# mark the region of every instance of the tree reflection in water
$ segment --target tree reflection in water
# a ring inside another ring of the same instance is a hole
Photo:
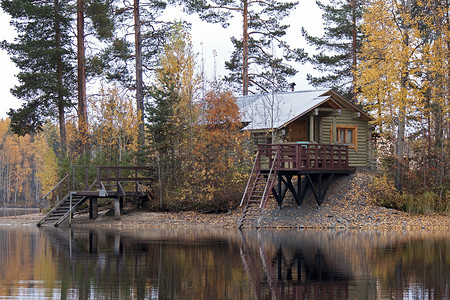
[[[393,232],[326,231],[262,230],[253,231],[174,229],[161,230],[151,229],[129,230],[43,229],[0,226],[0,298],[16,298],[20,295],[30,295],[34,298],[89,299],[370,299],[413,298],[449,299],[450,265],[450,237],[445,233],[438,234]]]

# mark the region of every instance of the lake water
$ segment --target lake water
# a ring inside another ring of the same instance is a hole
[[[244,299],[450,299],[450,237],[448,233],[430,233],[335,231],[277,231],[263,230],[253,231],[221,230],[169,229],[104,230],[37,228],[30,226],[0,226],[0,299]]]

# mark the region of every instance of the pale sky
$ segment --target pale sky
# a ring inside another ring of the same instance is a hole
[[[226,29],[217,24],[211,24],[200,21],[196,15],[193,15],[182,18],[192,23],[192,40],[194,49],[199,55],[199,67],[202,54],[205,62],[205,74],[207,78],[212,79],[214,75],[214,50],[216,53],[216,75],[218,79],[227,74],[224,64],[230,57],[233,48],[230,39],[231,36],[239,37],[242,33],[242,26],[239,18],[235,18],[234,22]],[[318,36],[322,36],[323,28],[321,14],[321,10],[317,7],[314,0],[300,0],[296,10],[292,12],[290,17],[284,22],[290,25],[286,39],[291,46],[305,48],[309,51],[312,51],[306,44],[301,34],[301,28],[305,27],[310,34]],[[17,82],[16,76],[17,70],[9,58],[8,54],[4,50],[0,50],[0,118],[5,118],[7,112],[11,108],[19,108],[22,102],[11,95],[10,90]],[[300,65],[296,65],[299,72],[295,77],[288,81],[296,82],[296,90],[313,89],[308,84],[306,78],[306,73],[313,73],[317,74],[310,65]],[[10,20],[9,16],[0,10],[0,40],[13,41],[15,34],[14,30],[9,24]],[[170,14],[175,16],[180,19],[176,10],[171,9]]]

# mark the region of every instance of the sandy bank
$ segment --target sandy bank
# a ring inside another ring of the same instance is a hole
[[[357,172],[356,174],[339,178],[333,183],[329,193],[323,205],[319,208],[312,196],[306,198],[302,206],[297,207],[293,200],[288,197],[283,204],[282,208],[278,209],[274,200],[270,201],[260,223],[260,227],[267,228],[322,228],[355,229],[392,229],[439,231],[450,231],[450,215],[413,215],[403,212],[373,205],[368,194],[367,184],[370,180],[370,174],[366,172]],[[161,227],[201,227],[232,228],[237,226],[241,215],[241,210],[237,209],[232,212],[221,214],[207,214],[195,212],[181,212],[175,213],[129,210],[118,221],[112,216],[108,216],[101,212],[97,220],[89,220],[87,214],[77,215],[73,220],[73,226],[81,227],[116,227],[120,228]],[[44,214],[32,214],[20,216],[0,218],[0,224],[34,225],[42,218]]]

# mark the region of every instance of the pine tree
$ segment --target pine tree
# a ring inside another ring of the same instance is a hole
[[[87,109],[86,86],[86,53],[85,55],[86,41],[85,24],[87,20],[91,21],[88,28],[95,33],[95,37],[102,41],[112,37],[114,30],[114,21],[110,18],[112,11],[112,3],[108,0],[76,0],[76,26],[77,32],[76,36],[77,40],[77,78],[78,120],[78,129],[80,134],[79,136],[83,153],[87,153],[88,143],[88,124]]]
[[[123,3],[118,3],[115,12],[116,25],[117,29],[114,36],[106,49],[97,55],[91,58],[90,65],[91,69],[95,72],[106,75],[108,81],[118,82],[126,88],[135,91],[136,106],[140,120],[138,132],[140,151],[144,144],[144,113],[145,83],[144,79],[151,76],[157,63],[158,55],[162,48],[167,28],[165,23],[157,20],[166,6],[166,2],[162,1],[154,1],[148,4],[142,5],[139,0],[135,0],[132,4]]]
[[[3,41],[1,45],[11,56],[12,60],[20,70],[18,75],[19,85],[13,87],[11,91],[14,96],[25,101],[21,108],[15,110],[11,109],[8,114],[11,118],[11,129],[18,134],[23,135],[41,130],[45,119],[49,117],[58,117],[60,129],[61,148],[65,150],[66,143],[65,124],[65,110],[71,106],[71,97],[74,86],[72,62],[74,57],[71,49],[70,22],[67,5],[56,0],[52,2],[44,2],[9,0],[2,0],[1,4],[4,11],[12,16],[12,24],[18,32],[18,37],[14,43]]]
[[[230,61],[226,63],[226,67],[231,73],[225,80],[242,86],[242,94],[246,95],[250,92],[263,92],[283,90],[287,87],[287,77],[293,76],[297,71],[287,63],[291,61],[302,61],[307,57],[302,49],[292,49],[283,39],[289,26],[280,23],[295,7],[297,2],[264,1],[254,0],[212,0],[208,1],[187,1],[188,10],[199,12],[201,18],[209,22],[221,23],[224,28],[228,26],[230,19],[236,14],[242,15],[242,40],[233,36],[232,41],[235,48]],[[278,49],[279,53],[274,49]]]
[[[362,37],[363,37],[360,24],[362,18],[363,4],[364,0],[339,0],[333,1],[329,4],[324,4],[318,1],[316,3],[323,11],[323,18],[325,26],[323,37],[315,37],[308,34],[306,30],[302,27],[302,33],[308,43],[313,46],[320,52],[309,58],[315,69],[326,75],[316,77],[310,74],[306,75],[309,83],[316,87],[321,87],[334,88],[349,99],[354,100],[354,92],[355,84],[354,73],[357,67],[357,56],[360,51]]]

